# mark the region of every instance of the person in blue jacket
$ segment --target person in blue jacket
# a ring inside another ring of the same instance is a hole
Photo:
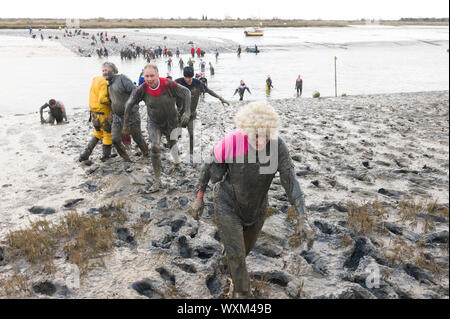
[[[139,87],[143,82],[144,84],[145,80],[143,74],[143,68],[139,76],[138,85]]]

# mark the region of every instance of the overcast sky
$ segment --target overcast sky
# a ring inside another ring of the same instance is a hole
[[[402,17],[449,17],[449,0],[257,0],[169,0],[163,1],[145,0],[118,1],[92,0],[60,1],[42,0],[38,1],[20,0],[22,1],[3,2],[0,14],[0,18],[93,18],[97,17],[112,18],[189,18],[201,18],[203,14],[211,18],[271,18],[275,17],[289,19],[332,19],[339,20],[368,18],[375,19],[398,19]]]

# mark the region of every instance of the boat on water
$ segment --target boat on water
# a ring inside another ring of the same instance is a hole
[[[263,36],[264,34],[263,30],[259,29],[256,29],[256,28],[252,30],[245,30],[244,33],[246,36]]]

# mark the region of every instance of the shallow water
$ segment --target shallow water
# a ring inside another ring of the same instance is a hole
[[[262,38],[244,38],[242,28],[224,29],[147,29],[138,31],[160,34],[186,35],[217,40],[221,38],[235,41],[243,47],[258,45],[262,52],[257,55],[243,52],[239,59],[234,52],[221,53],[216,63],[212,51],[205,56],[205,61],[213,63],[216,74],[211,78],[208,68],[206,72],[210,88],[228,100],[236,100],[239,96],[233,94],[242,78],[253,93],[245,95],[246,100],[273,98],[289,98],[295,96],[294,86],[297,75],[301,74],[304,80],[304,96],[310,97],[314,91],[319,91],[322,96],[334,96],[334,57],[337,56],[337,94],[362,94],[446,90],[449,86],[448,31],[448,27],[405,27],[359,26],[346,28],[268,28]],[[35,56],[31,57],[11,55],[0,59],[0,67],[6,75],[0,78],[2,97],[0,101],[0,114],[36,112],[48,99],[55,98],[64,102],[70,114],[75,107],[88,107],[88,94],[92,77],[99,74],[103,59],[54,54],[50,57]],[[122,61],[117,56],[109,59],[116,63],[120,71],[136,81],[145,62],[142,58],[134,61]],[[265,78],[270,74],[273,80],[274,89],[268,97],[265,91]],[[160,75],[165,76],[168,70],[164,58],[156,61],[160,68]],[[181,77],[181,72],[175,57],[171,73],[174,78]],[[195,60],[196,73],[199,71],[198,59]],[[49,55],[55,52],[53,47],[48,49]],[[186,62],[189,55],[183,54],[183,58]],[[215,99],[207,96],[207,102]],[[23,39],[17,38],[21,44]]]

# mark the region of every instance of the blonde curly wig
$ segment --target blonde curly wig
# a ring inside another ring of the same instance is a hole
[[[257,101],[248,104],[240,109],[237,113],[235,117],[235,124],[237,128],[243,132],[247,136],[251,134],[261,133],[261,130],[265,130],[266,134],[269,139],[276,139],[278,135],[278,130],[280,125],[280,121],[278,116],[272,106],[268,104],[264,101]]]

